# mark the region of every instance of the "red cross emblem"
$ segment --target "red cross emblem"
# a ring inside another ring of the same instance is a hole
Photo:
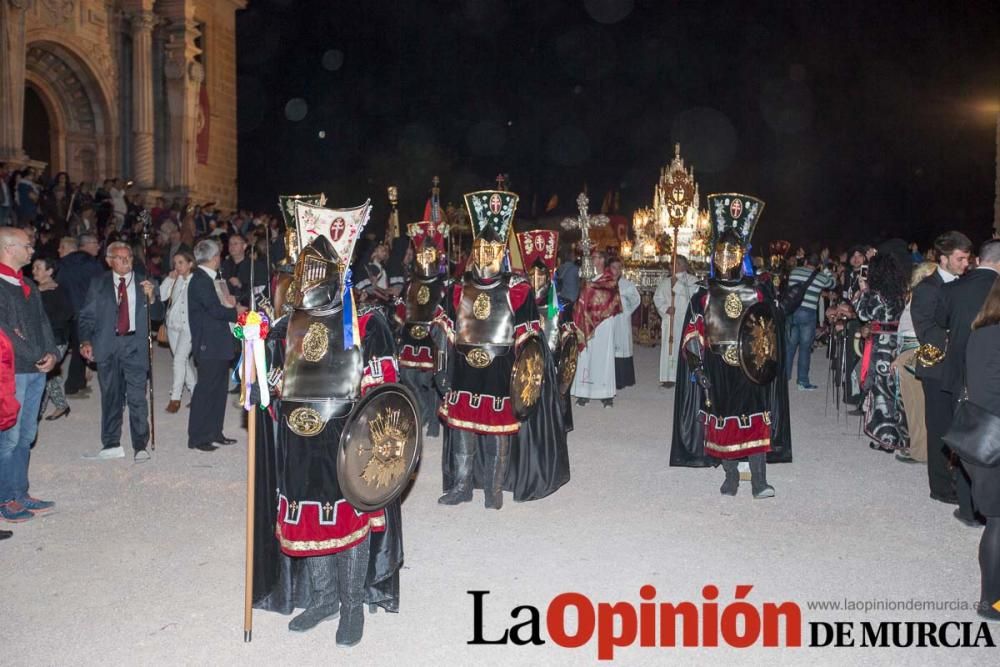
[[[490,199],[489,205],[490,209],[493,214],[498,214],[502,207],[502,202],[500,196],[497,194],[493,194]]]
[[[338,241],[343,235],[346,227],[346,223],[342,217],[339,217],[331,223],[330,230],[330,236],[333,241]]]
[[[730,208],[731,215],[734,219],[738,219],[741,215],[743,209],[742,202],[738,198],[734,198],[731,203]]]

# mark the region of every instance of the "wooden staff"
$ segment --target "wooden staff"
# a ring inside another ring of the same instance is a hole
[[[675,299],[675,292],[673,288],[676,284],[676,273],[677,251],[678,236],[679,226],[673,225],[673,237],[671,267],[671,297],[670,304],[671,312],[669,313],[668,332],[668,348],[672,356],[676,352],[673,350],[674,338]]]
[[[247,359],[247,346],[244,345],[242,381],[242,389],[241,396],[251,405],[248,414],[247,478],[246,495],[245,593],[244,598],[244,641],[249,643],[252,639],[253,613],[252,601],[253,595],[253,573],[254,555],[253,551],[255,502],[255,460],[256,410],[250,395],[250,379],[256,367],[254,357]],[[250,272],[250,312],[255,311],[255,298],[253,284],[254,262],[251,255]],[[258,391],[268,391],[266,376],[265,378],[257,378]]]
[[[246,559],[245,582],[244,617],[244,641],[249,643],[252,639],[253,611],[252,603],[253,593],[253,571],[254,557],[253,548],[255,504],[254,488],[255,484],[255,445],[256,423],[256,411],[252,406],[248,416],[247,482],[246,497]],[[247,374],[245,370],[244,375],[244,391],[248,391],[246,379]],[[260,391],[268,390],[265,386],[259,386]],[[244,359],[244,365],[249,362]]]

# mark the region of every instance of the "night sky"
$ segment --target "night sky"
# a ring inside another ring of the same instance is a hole
[[[372,221],[380,225],[388,213],[385,186],[398,184],[403,223],[419,219],[434,174],[441,176],[443,201],[459,201],[463,192],[492,186],[497,172],[509,173],[511,189],[521,194],[518,220],[530,218],[534,200],[540,215],[550,195],[559,194],[558,214],[575,214],[574,198],[586,182],[594,210],[608,189],[620,189],[623,214],[651,204],[654,184],[678,140],[687,163],[694,166],[701,192],[742,191],[767,201],[756,244],[781,236],[797,243],[825,241],[838,246],[895,235],[926,242],[943,229],[960,228],[979,241],[990,232],[994,194],[994,118],[974,105],[1000,98],[1000,2],[683,2],[664,0],[360,0],[254,0],[238,15],[239,177],[241,207],[275,211],[278,193],[326,191],[332,206],[352,206],[371,196],[376,206]]]

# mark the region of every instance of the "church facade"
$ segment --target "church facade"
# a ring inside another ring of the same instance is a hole
[[[65,170],[72,181],[99,184],[106,178],[121,177],[147,193],[191,198],[195,202],[213,201],[223,208],[234,208],[237,200],[236,67],[235,16],[248,0],[0,0],[0,162],[47,166],[49,176]]]

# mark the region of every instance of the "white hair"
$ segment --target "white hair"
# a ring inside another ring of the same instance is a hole
[[[209,239],[203,239],[196,244],[193,251],[196,260],[199,265],[205,264],[212,260],[216,256],[220,255],[220,246],[215,240]]]

